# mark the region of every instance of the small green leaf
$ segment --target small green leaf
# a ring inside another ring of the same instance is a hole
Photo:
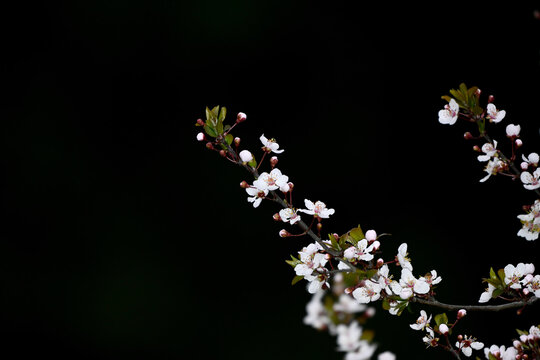
[[[372,341],[375,335],[375,332],[372,330],[368,329],[363,331],[361,336],[360,339],[363,340],[370,342]]]
[[[291,285],[295,285],[298,282],[304,278],[304,276],[302,276],[298,275],[294,277],[291,282]]]
[[[213,126],[205,125],[204,128],[205,132],[210,136],[215,138],[216,137],[217,137],[216,131]]]
[[[361,240],[365,238],[364,234],[360,226],[357,227],[349,231],[350,238],[351,237],[354,241],[354,245],[355,245]]]
[[[499,288],[496,289],[495,288],[492,294],[492,298],[496,298],[501,295],[504,291],[503,289]]]
[[[493,354],[489,353],[488,352],[489,356],[489,360],[498,360]]]
[[[492,267],[490,269],[490,278],[494,280],[497,280],[498,279],[497,275]]]
[[[234,139],[232,134],[228,134],[225,136],[225,140],[228,145],[231,145]]]
[[[301,261],[293,256],[294,255],[290,255],[291,259],[292,260],[285,260],[286,263],[290,265],[294,268],[297,265],[301,263]]]
[[[376,269],[369,269],[371,270],[367,270],[366,275],[367,278],[370,279],[375,276],[378,272],[378,270]]]
[[[224,127],[222,122],[218,121],[216,125],[216,132],[218,136],[223,134],[224,130]]]
[[[382,308],[387,311],[390,309],[390,304],[388,298],[384,298],[382,302]]]
[[[256,168],[257,166],[257,162],[253,156],[253,159],[252,160],[248,162],[248,165],[253,168]]]
[[[507,285],[505,281],[506,276],[504,270],[505,269],[499,269],[498,271],[498,275],[501,280],[501,281],[503,285]]]
[[[448,318],[446,314],[447,313],[443,313],[435,315],[434,319],[437,325],[438,326],[442,324],[447,324],[448,322]]]
[[[222,122],[223,123],[225,119],[226,115],[226,107],[222,107],[219,113],[219,117],[218,118],[219,122]]]
[[[520,336],[523,335],[527,335],[525,336],[529,335],[528,332],[518,329],[516,329],[516,331]]]
[[[333,234],[330,234],[328,235],[331,242],[333,248],[337,250],[341,250],[341,249],[338,243],[336,238],[335,238]]]
[[[445,95],[441,97],[443,99],[447,101],[448,102],[450,102],[452,98],[449,96]]]

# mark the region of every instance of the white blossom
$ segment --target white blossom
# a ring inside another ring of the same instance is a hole
[[[343,257],[349,260],[353,260],[353,259],[357,260],[370,261],[375,257],[370,253],[373,249],[373,245],[368,245],[368,241],[365,239],[363,239],[358,242],[356,246],[352,246],[346,249],[343,254]]]
[[[523,171],[520,176],[520,178],[522,182],[524,187],[529,190],[532,190],[540,188],[540,168],[537,168],[531,175],[531,173],[527,171]]]
[[[380,297],[381,288],[379,284],[374,282],[370,280],[366,280],[363,286],[356,288],[352,293],[353,297],[359,302],[363,304],[369,303],[369,302],[378,300]]]
[[[538,239],[540,232],[540,200],[536,200],[534,204],[531,207],[529,213],[516,216],[520,219],[522,225],[522,229],[520,229],[517,235],[526,238],[526,240],[534,240]]]
[[[449,103],[450,104],[445,105],[444,109],[440,110],[438,114],[440,124],[445,124],[452,125],[457,121],[459,109],[459,105],[457,103],[454,99],[451,99]]]
[[[506,131],[507,137],[515,137],[519,136],[520,130],[521,130],[520,125],[509,124],[508,126],[507,124]]]
[[[367,360],[371,358],[374,353],[376,349],[376,345],[368,343],[368,342],[363,340],[359,342],[359,346],[357,350],[352,352],[348,352],[345,356],[344,360]]]
[[[333,307],[335,312],[341,312],[349,314],[357,313],[358,312],[362,312],[366,310],[367,306],[359,302],[351,296],[346,294],[341,294],[338,299],[338,301],[334,303]]]
[[[404,289],[408,289],[412,290],[416,293],[420,294],[424,294],[429,293],[430,287],[424,280],[420,280],[415,278],[410,270],[404,267],[401,272],[401,277],[399,281],[399,285]],[[408,291],[406,294],[408,295]],[[403,289],[402,292],[403,295]]]
[[[526,158],[524,154],[522,154],[522,158],[524,162],[531,165],[538,166],[538,164],[540,160],[540,156],[536,153],[533,152],[528,155]]]
[[[362,329],[359,325],[357,321],[352,321],[349,325],[339,324],[336,329],[337,335],[338,351],[350,352],[357,350],[360,346],[360,338],[362,334]]]
[[[295,209],[290,208],[286,208],[279,211],[279,215],[283,222],[289,222],[290,224],[294,224],[302,219]]]
[[[324,291],[319,291],[314,294],[311,299],[306,305],[306,315],[303,320],[304,324],[309,325],[317,329],[322,330],[328,327],[331,321],[326,310],[322,301],[322,298],[324,294]]]
[[[200,132],[199,132],[196,137],[198,141],[203,141],[205,140],[205,136],[204,133]]]
[[[239,154],[239,156],[241,160],[243,163],[247,163],[253,160],[253,156],[251,152],[247,150],[242,150]]]
[[[377,234],[375,230],[368,230],[365,234],[365,238],[369,241],[375,241],[377,238]]]
[[[405,269],[409,269],[412,272],[413,268],[409,258],[406,256],[408,256],[407,247],[407,243],[403,243],[399,246],[398,250],[397,259],[399,263],[400,266]]]
[[[439,325],[439,331],[443,334],[447,334],[449,331],[449,329],[447,325],[443,323]]]
[[[304,202],[307,209],[301,209],[297,210],[300,211],[310,215],[314,215],[319,217],[322,218],[329,218],[329,216],[334,214],[336,210],[332,209],[328,209],[326,208],[326,204],[320,201],[318,201],[314,203],[306,198]]]
[[[505,277],[505,281],[506,285],[510,285],[510,288],[517,289],[521,289],[521,278],[525,276],[528,272],[524,263],[520,263],[515,266],[509,263],[504,269]]]
[[[487,106],[487,116],[491,122],[497,123],[504,119],[504,118],[506,114],[505,110],[497,110],[494,104],[490,103]]]
[[[424,330],[427,324],[428,326],[430,322],[432,317],[430,314],[429,318],[424,310],[420,310],[420,315],[414,324],[410,324],[410,327],[415,330]]]
[[[489,301],[492,298],[493,292],[496,288],[491,284],[488,283],[488,287],[481,295],[479,301],[479,303],[485,303]]]
[[[386,351],[384,352],[379,354],[377,360],[396,360],[396,355],[388,351]]]
[[[392,291],[390,286],[392,282],[391,276],[389,276],[389,268],[387,264],[382,265],[378,270],[378,282],[381,287],[387,294],[388,295],[392,295]]]
[[[529,330],[529,336],[530,336],[534,339],[540,339],[540,328],[538,326],[534,326],[533,324]]]
[[[274,140],[276,139],[267,139],[264,135],[261,135],[260,140],[262,142],[263,146],[263,150],[267,152],[273,152],[277,154],[281,154],[284,150],[278,150],[279,148],[279,144]]]
[[[441,282],[442,280],[442,278],[441,277],[437,275],[437,271],[436,270],[432,270],[428,275],[427,273],[424,277],[420,277],[419,280],[424,281],[430,286],[435,285]]]
[[[486,359],[489,359],[489,354],[491,354],[499,359],[504,360],[515,360],[518,353],[516,349],[513,347],[509,347],[507,350],[504,345],[500,346],[493,345],[489,348],[485,347],[484,352]]]
[[[301,263],[296,265],[294,269],[297,275],[306,277],[312,275],[313,271],[320,268],[324,267],[328,260],[326,258],[324,254],[317,252],[323,248],[317,243],[313,243],[305,247],[297,253],[300,255],[300,259]]]
[[[491,175],[495,175],[505,167],[505,162],[496,157],[489,161],[484,170],[484,171],[488,173],[485,177],[479,180],[480,182],[484,182],[489,179],[490,176],[491,178]]]
[[[533,293],[535,297],[540,297],[540,275],[535,275],[526,285],[526,287],[530,293]]]
[[[253,207],[256,208],[260,205],[261,201],[268,195],[268,190],[266,189],[263,190],[253,186],[246,188],[246,191],[250,197],[248,197],[247,201],[253,203]]]
[[[253,185],[260,189],[275,190],[279,189],[283,192],[288,192],[289,190],[288,180],[288,176],[282,174],[278,168],[274,168],[270,173],[264,172],[260,174],[258,179],[254,181]]]
[[[476,350],[480,350],[484,348],[484,344],[480,342],[477,342],[475,338],[465,335],[463,339],[461,342],[457,341],[455,346],[460,349],[463,354],[469,358],[472,354],[472,349]]]
[[[497,145],[497,141],[495,140],[494,139],[493,143],[485,143],[482,147],[481,149],[484,154],[485,155],[480,155],[477,157],[478,161],[483,162],[489,161],[489,160],[497,154],[497,148],[496,150]]]

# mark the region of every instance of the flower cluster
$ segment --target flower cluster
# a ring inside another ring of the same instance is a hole
[[[484,348],[485,358],[489,360],[504,360],[527,359],[534,359],[540,356],[540,327],[532,325],[527,333],[527,331],[518,330],[519,339],[514,340],[512,346],[506,347],[503,345],[499,346],[493,345]]]
[[[527,214],[517,215],[522,224],[522,228],[518,232],[518,236],[523,237],[528,240],[534,240],[538,239],[540,232],[540,200],[536,200],[534,204],[530,206]]]
[[[540,296],[540,275],[534,275],[535,268],[532,263],[526,264],[520,263],[515,266],[509,263],[504,269],[499,270],[497,275],[492,269],[491,272],[490,279],[485,280],[488,284],[488,288],[482,293],[479,299],[479,303],[486,303],[491,299],[499,296],[504,293],[517,297],[533,295],[537,297]]]

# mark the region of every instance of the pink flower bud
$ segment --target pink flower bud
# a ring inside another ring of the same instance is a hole
[[[493,103],[494,99],[494,96],[493,95],[489,95],[488,99],[488,103]]]
[[[384,264],[384,260],[381,258],[380,257],[377,261],[377,267],[382,267]]]
[[[527,341],[527,335],[521,335],[519,338],[522,343],[526,343]]]
[[[465,140],[469,140],[473,138],[472,134],[470,132],[466,132],[465,134],[464,132],[464,138]]]
[[[513,346],[517,349],[521,346],[521,342],[517,340],[514,340],[513,342]]]
[[[281,221],[281,217],[280,217],[279,213],[275,213],[273,216],[273,219],[276,221]]]
[[[278,158],[276,156],[272,156],[274,157],[271,157],[270,162],[272,168],[273,168],[277,165],[278,161]]]
[[[204,126],[205,124],[203,120],[199,118],[198,120],[197,118],[196,124],[199,126]]]
[[[344,292],[345,294],[349,294],[353,292],[354,291],[354,287],[349,287],[345,289]]]
[[[220,156],[225,157],[227,156],[227,152],[226,151],[222,149],[222,150],[219,151]]]
[[[290,192],[291,191],[292,191],[294,187],[294,184],[292,182],[288,182]]]
[[[241,139],[239,137],[235,137],[234,140],[235,145],[238,146],[240,145]]]
[[[377,239],[377,233],[373,230],[368,230],[365,235],[365,237],[369,242],[373,241]]]
[[[239,123],[240,123],[246,120],[247,117],[245,113],[241,112],[240,112],[237,114],[237,118],[236,122]]]
[[[327,253],[326,255],[325,253],[325,259],[327,260],[331,260],[332,258],[332,256],[331,255]]]
[[[239,155],[243,163],[247,163],[253,160],[253,155],[247,150],[242,150]]]
[[[203,141],[205,140],[205,136],[204,133],[200,132],[196,135],[198,136],[196,137],[198,141]]]
[[[279,236],[283,238],[291,236],[291,235],[287,230],[283,229],[279,231]]]
[[[480,91],[482,90],[478,88],[475,92],[475,94],[478,98],[480,96],[482,91]]]
[[[245,189],[247,188],[251,186],[245,181],[242,181],[240,184],[240,187]]]
[[[207,142],[206,144],[206,148],[211,150],[214,149],[213,144],[211,142]]]
[[[465,309],[460,309],[457,314],[457,319],[461,319],[462,318],[465,316],[466,316],[467,312]]]
[[[515,142],[516,147],[518,148],[522,146],[523,144],[522,140],[518,139],[516,139]]]
[[[376,313],[376,309],[373,307],[368,307],[364,313],[365,316],[369,318],[374,317]]]
[[[482,152],[479,146],[478,145],[474,145],[473,148],[474,151],[478,152]]]
[[[439,326],[439,330],[442,334],[446,335],[449,331],[449,329],[447,325],[445,324],[440,324]]]
[[[323,224],[319,222],[318,224],[317,222],[317,230],[320,231],[321,230],[323,225],[321,225]]]
[[[461,334],[457,336],[457,340],[461,342],[463,340],[463,336]]]
[[[527,162],[521,162],[520,166],[522,170],[527,170],[529,165]]]
[[[373,249],[374,251],[378,250],[380,247],[380,242],[377,240],[376,240],[372,243]]]

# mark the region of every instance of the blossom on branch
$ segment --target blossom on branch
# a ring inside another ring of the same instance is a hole
[[[522,224],[522,228],[518,231],[517,235],[523,237],[527,240],[534,240],[538,239],[540,232],[540,200],[536,200],[534,204],[530,208],[529,212],[526,214],[522,214],[517,216]]]
[[[288,176],[282,174],[278,168],[274,168],[270,173],[264,172],[260,174],[258,179],[254,181],[253,185],[258,188],[264,190],[275,190],[279,189],[284,193],[288,192],[290,188],[288,182],[289,179]]]
[[[307,209],[300,209],[297,211],[303,212],[307,214],[316,216],[320,218],[329,218],[329,216],[334,214],[336,210],[332,209],[328,209],[326,208],[326,204],[320,201],[318,201],[314,203],[306,198],[304,202]]]
[[[437,271],[436,270],[432,270],[431,272],[427,274],[423,277],[421,277],[418,279],[425,282],[429,285],[432,286],[437,284],[441,282],[442,280],[442,278],[441,277],[437,275]]]
[[[521,279],[525,276],[533,273],[535,268],[533,264],[528,264],[520,263],[516,266],[509,264],[504,268],[505,278],[505,283],[511,287],[509,288],[516,289],[521,289],[522,285],[521,284]]]
[[[493,291],[497,288],[491,284],[488,283],[488,288],[482,293],[478,302],[481,303],[485,303],[489,301],[492,297],[493,295]]]
[[[343,254],[343,257],[349,260],[353,260],[354,263],[359,260],[368,261],[372,260],[375,257],[369,252],[373,251],[373,244],[368,246],[368,239],[363,239],[358,242],[356,246],[352,246],[346,249]]]
[[[540,157],[537,153],[533,152],[528,155],[526,158],[524,154],[522,154],[522,158],[524,162],[528,165],[538,166],[539,160],[540,162]]]
[[[407,247],[408,247],[407,243],[403,243],[399,246],[398,250],[397,259],[400,266],[411,271],[413,270],[413,268],[409,258],[406,256],[408,256]]]
[[[273,152],[277,154],[281,154],[284,150],[283,149],[279,150],[279,145],[276,141],[275,139],[267,139],[264,135],[261,135],[260,140],[262,142],[263,146],[263,150],[268,153]]]
[[[487,106],[486,110],[487,114],[487,118],[492,122],[497,123],[504,119],[504,118],[506,114],[505,110],[497,110],[494,104],[490,102]]]
[[[404,299],[406,299],[413,295],[413,292],[419,294],[426,294],[430,291],[430,287],[425,280],[416,279],[410,270],[404,267],[401,272],[401,277],[399,281],[399,285],[400,285],[402,289],[400,295]]]
[[[268,189],[263,190],[253,186],[246,188],[246,192],[250,195],[247,200],[252,203],[253,203],[253,207],[256,208],[260,205],[261,201],[268,195]]]
[[[420,313],[421,314],[414,324],[410,324],[410,327],[415,330],[424,330],[427,325],[428,327],[432,317],[431,314],[428,318],[427,313],[423,310],[421,310]]]
[[[512,138],[518,137],[520,133],[521,128],[520,125],[509,124],[506,128],[506,133],[507,137]]]
[[[520,176],[520,178],[522,182],[524,187],[529,190],[534,190],[540,188],[540,168],[537,168],[532,174],[527,171],[522,172]]]
[[[484,352],[486,359],[490,359],[489,354],[490,354],[497,358],[497,359],[506,360],[515,360],[518,354],[517,350],[513,347],[509,347],[507,350],[504,345],[500,346],[492,345],[492,346],[488,348],[484,348]]]
[[[495,140],[494,139],[493,144],[489,143],[485,143],[482,147],[481,149],[484,154],[485,155],[480,155],[477,157],[478,161],[483,162],[489,161],[492,157],[494,157],[497,152],[497,141]]]
[[[360,338],[362,334],[362,329],[355,320],[348,325],[343,324],[339,324],[336,329],[337,335],[338,351],[350,352],[357,350],[360,346]]]
[[[479,180],[480,182],[484,182],[489,179],[490,175],[495,175],[499,172],[505,169],[506,165],[506,163],[495,156],[492,161],[491,159],[486,166],[484,170],[484,171],[488,173],[485,177]]]
[[[301,218],[300,216],[297,212],[297,210],[291,208],[287,208],[279,211],[279,215],[282,221],[285,222],[289,222],[290,224],[294,224],[302,219]]]
[[[461,350],[461,351],[465,356],[470,357],[472,354],[472,350],[480,350],[484,348],[484,344],[482,342],[478,342],[477,343],[476,338],[465,335],[463,339],[460,341],[456,342],[456,347]]]
[[[355,289],[352,293],[353,297],[359,302],[363,304],[378,300],[380,298],[381,286],[377,283],[367,279],[363,285]]]
[[[459,105],[457,103],[454,99],[451,99],[449,103],[450,104],[445,105],[444,109],[440,110],[438,114],[440,124],[445,124],[452,125],[457,121],[459,109]]]

